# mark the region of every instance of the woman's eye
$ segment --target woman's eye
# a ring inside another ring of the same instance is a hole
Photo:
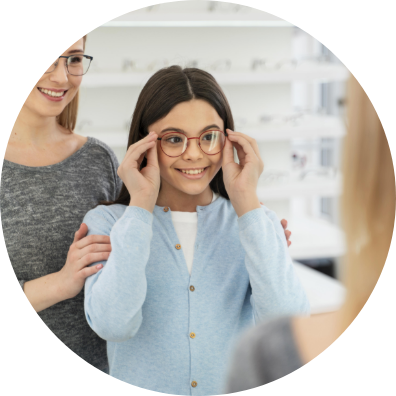
[[[80,56],[75,56],[70,58],[70,63],[81,63],[82,61],[82,57]]]

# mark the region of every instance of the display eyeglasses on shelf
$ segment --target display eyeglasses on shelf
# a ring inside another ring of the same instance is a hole
[[[178,64],[183,67],[192,67],[201,68],[208,71],[229,72],[239,73],[246,72],[251,72],[255,74],[264,73],[273,73],[287,71],[320,70],[325,71],[329,68],[336,69],[346,68],[340,63],[332,63],[328,55],[321,56],[297,59],[298,58],[280,59],[254,58],[250,60],[246,60],[244,69],[233,67],[231,59],[224,58],[208,61],[207,59],[191,58],[164,58],[145,60],[137,58],[123,58],[120,65],[110,70],[105,70],[100,67],[100,60],[95,60],[92,64],[92,69],[97,73],[113,73],[118,72],[127,73],[141,73],[154,72],[160,69],[174,64]]]
[[[338,169],[335,167],[313,167],[307,168],[303,167],[289,172],[272,170],[266,171],[263,172],[259,179],[259,183],[261,186],[270,185],[301,182],[305,183],[333,181],[338,178]]]

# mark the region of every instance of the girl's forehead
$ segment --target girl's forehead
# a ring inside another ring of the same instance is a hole
[[[191,101],[179,103],[165,117],[153,124],[153,126],[159,132],[165,129],[172,128],[176,128],[186,132],[196,133],[206,128],[211,125],[213,125],[219,129],[223,129],[224,125],[223,121],[214,108],[210,104],[205,101],[197,99],[193,99]]]

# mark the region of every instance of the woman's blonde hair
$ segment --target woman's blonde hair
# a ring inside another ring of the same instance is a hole
[[[62,126],[67,129],[71,132],[73,132],[76,126],[78,112],[79,98],[79,92],[78,90],[73,99],[57,117],[57,122]],[[84,36],[83,40],[84,50],[85,48],[86,36]]]
[[[395,177],[391,154],[384,130],[375,110],[368,97],[355,78],[351,77],[349,82],[348,111],[348,133],[346,139],[344,151],[344,194],[342,203],[344,226],[346,232],[348,249],[347,256],[346,284],[348,292],[348,296],[346,306],[348,314],[346,328],[363,307],[372,292],[384,266],[392,238],[395,216]]]

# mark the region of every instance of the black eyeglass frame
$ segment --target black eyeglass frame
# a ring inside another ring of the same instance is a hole
[[[187,149],[188,145],[188,141],[194,139],[198,140],[198,146],[202,152],[206,155],[215,155],[219,153],[224,149],[225,143],[219,152],[211,154],[206,153],[202,148],[200,144],[200,140],[201,136],[208,132],[212,131],[216,132],[220,132],[224,134],[226,139],[228,136],[228,132],[219,130],[215,129],[217,130],[208,130],[201,133],[199,137],[195,137],[187,138],[183,133],[179,132],[169,132],[160,138],[159,136],[156,140],[160,141],[160,147],[162,152],[169,157],[174,158],[176,158],[184,154],[184,153]],[[186,148],[180,155],[176,156],[171,156],[166,153],[162,147],[162,142],[161,142],[164,137],[170,134],[177,134],[175,133],[185,136],[187,140],[187,143]]]
[[[54,63],[52,64],[55,66],[53,70],[45,72],[44,74],[48,74],[54,71],[56,71],[55,70],[59,63],[59,59],[61,58],[65,58],[66,59],[65,63],[68,74],[72,75],[73,76],[80,76],[85,75],[88,71],[90,67],[90,65],[93,59],[93,57],[88,55],[82,54],[73,54],[75,55],[63,56],[59,56],[57,61]],[[78,75],[70,73],[69,69],[68,68],[68,59],[76,56],[82,56],[85,58],[90,60],[90,62],[86,71],[82,74],[78,74]]]

